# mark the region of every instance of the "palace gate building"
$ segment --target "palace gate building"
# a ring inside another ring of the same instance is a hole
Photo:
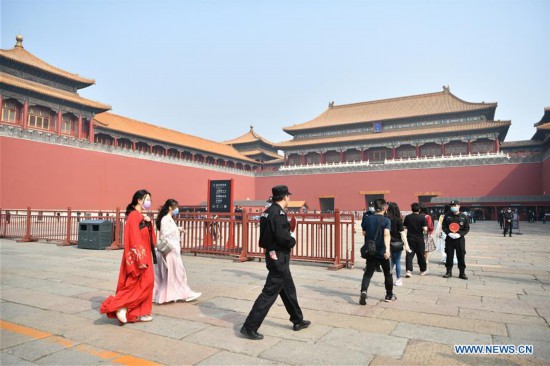
[[[208,179],[234,179],[234,200],[260,200],[268,198],[272,185],[288,184],[295,200],[307,202],[309,210],[363,210],[367,202],[379,197],[398,202],[405,210],[411,202],[420,201],[433,206],[454,198],[462,199],[466,205],[482,208],[487,215],[493,215],[498,208],[512,204],[541,211],[550,207],[550,112],[546,107],[542,119],[535,124],[533,139],[525,141],[504,141],[512,121],[494,120],[497,103],[467,102],[454,95],[448,86],[438,92],[337,106],[332,101],[326,110],[312,120],[283,128],[293,138],[274,144],[252,129],[247,133],[223,144],[111,113],[109,105],[79,96],[78,90],[91,86],[95,81],[52,66],[24,49],[22,36],[17,36],[14,48],[0,51],[0,102],[2,109],[0,124],[0,208],[39,208],[112,209],[126,206],[134,191],[143,188],[150,190],[157,205],[171,196],[186,205],[197,205],[206,199]]]

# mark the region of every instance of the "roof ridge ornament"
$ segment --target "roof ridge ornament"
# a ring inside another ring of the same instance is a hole
[[[17,34],[19,35],[16,35],[16,42],[15,47],[17,47],[24,48],[22,43],[23,41],[23,36],[21,34]]]
[[[328,108],[329,106],[329,108],[333,108],[334,106],[334,101],[329,102]]]
[[[443,88],[443,92],[448,93],[450,93],[450,89],[449,85],[446,85],[445,87],[445,85],[441,88]]]

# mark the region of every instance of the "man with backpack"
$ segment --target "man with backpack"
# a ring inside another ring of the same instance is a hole
[[[363,229],[365,233],[365,245],[362,254],[366,260],[366,268],[364,272],[361,287],[361,291],[359,303],[366,306],[367,293],[369,285],[377,264],[381,266],[384,273],[386,294],[384,301],[389,302],[396,300],[396,296],[393,293],[393,280],[390,268],[390,236],[391,224],[390,219],[384,216],[387,208],[386,200],[382,199],[378,199],[374,201],[374,214],[367,217],[364,222]]]
[[[298,331],[308,327],[312,322],[303,319],[303,315],[297,299],[296,290],[289,267],[290,252],[297,242],[290,232],[290,225],[285,210],[290,200],[290,193],[286,185],[279,185],[272,188],[272,204],[262,214],[260,220],[260,233],[259,246],[265,249],[265,263],[269,272],[263,289],[254,304],[240,331],[245,337],[255,340],[263,339],[263,335],[257,332],[272,305],[280,295],[286,309],[290,316],[290,320],[293,324],[293,330]]]

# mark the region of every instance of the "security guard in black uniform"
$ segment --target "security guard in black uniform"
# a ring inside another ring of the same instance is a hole
[[[460,205],[458,200],[452,200],[450,204],[450,211],[445,216],[443,222],[443,230],[447,236],[445,242],[445,251],[447,256],[446,265],[446,274],[442,277],[447,278],[452,277],[452,273],[453,261],[455,250],[458,263],[459,272],[460,270],[459,278],[466,280],[468,279],[465,273],[465,256],[466,252],[465,247],[465,240],[464,236],[469,232],[470,227],[468,218],[464,213],[460,213]]]
[[[272,305],[273,305],[279,294],[290,317],[295,332],[309,326],[311,322],[303,319],[302,312],[297,301],[296,290],[289,267],[290,253],[296,242],[295,238],[291,236],[290,227],[285,210],[288,204],[291,194],[286,186],[280,185],[272,188],[273,197],[272,198],[273,204],[264,211],[260,219],[260,246],[266,250],[265,256],[266,266],[269,272],[263,289],[256,301],[240,331],[246,337],[256,340],[263,339],[263,335],[257,332]]]

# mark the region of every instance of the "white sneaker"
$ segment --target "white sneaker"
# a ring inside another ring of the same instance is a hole
[[[127,308],[121,308],[116,311],[116,316],[119,321],[124,324],[128,323],[127,322]]]
[[[396,286],[402,286],[402,279],[400,278],[396,280],[395,285]]]
[[[427,275],[429,272],[427,269],[426,271],[420,272],[420,275],[423,276]]]
[[[446,256],[442,256],[441,262],[444,263],[446,263]]]
[[[147,316],[141,316],[139,319],[140,322],[149,322],[153,320],[153,317],[149,315],[145,315]]]
[[[412,272],[410,271],[406,271],[405,277],[408,278],[412,277]]]
[[[184,301],[189,302],[193,301],[199,298],[202,294],[201,292],[194,292]]]

